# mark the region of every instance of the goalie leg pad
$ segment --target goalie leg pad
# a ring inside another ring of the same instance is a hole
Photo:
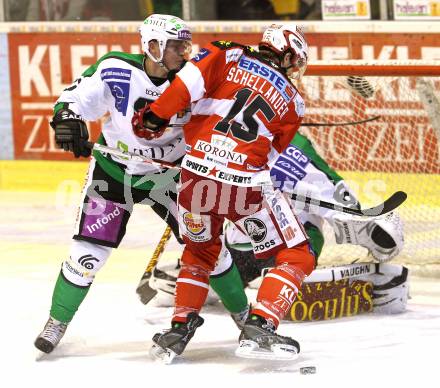
[[[373,280],[373,311],[382,314],[395,314],[405,312],[409,296],[408,268],[399,265],[383,264],[379,264],[377,274],[371,276]]]
[[[400,265],[371,263],[358,263],[338,267],[326,268],[316,270],[304,281],[300,290],[300,298],[293,303],[290,313],[286,318],[296,321],[306,321],[325,320],[354,315],[365,312],[373,312],[383,314],[391,314],[405,312],[407,303],[409,287],[408,276],[408,269]]]

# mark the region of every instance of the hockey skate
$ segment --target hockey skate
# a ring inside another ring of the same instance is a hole
[[[171,328],[161,333],[156,333],[153,337],[154,344],[150,350],[150,353],[153,358],[160,360],[166,364],[170,364],[176,356],[182,354],[198,327],[199,327],[204,323],[204,319],[200,317],[197,313],[193,312],[188,314],[186,323],[173,322]]]
[[[244,326],[249,314],[250,308],[250,307],[248,304],[245,309],[237,313],[232,313],[230,314],[234,322],[240,330],[243,330]]]
[[[58,344],[64,335],[67,327],[67,324],[56,320],[51,317],[50,316],[43,330],[39,335],[35,341],[34,344],[36,348],[45,353],[51,353]]]
[[[245,324],[239,338],[239,346],[235,353],[238,357],[258,359],[279,360],[296,360],[300,351],[300,346],[298,342],[289,337],[281,336],[275,333],[275,327],[271,322],[257,315],[250,315]]]

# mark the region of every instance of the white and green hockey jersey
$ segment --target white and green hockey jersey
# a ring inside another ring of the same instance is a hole
[[[55,111],[65,107],[82,116],[86,120],[93,121],[103,118],[102,133],[98,142],[123,150],[137,153],[145,156],[170,162],[174,162],[185,154],[185,145],[182,128],[178,126],[188,122],[190,115],[189,110],[178,114],[172,118],[170,122],[173,126],[168,128],[160,138],[149,140],[137,137],[133,132],[131,122],[134,112],[144,106],[147,102],[151,102],[158,98],[170,84],[167,80],[157,87],[143,70],[143,54],[130,54],[119,52],[110,52],[101,58],[84,72],[70,87],[65,89],[56,102]],[[127,182],[126,174],[138,176],[158,173],[157,167],[144,163],[130,161],[114,156],[105,157],[98,152],[94,152],[94,156],[102,168],[111,176],[122,183]]]

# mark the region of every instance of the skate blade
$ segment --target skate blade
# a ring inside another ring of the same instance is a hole
[[[153,359],[167,365],[172,363],[173,359],[175,358],[177,354],[173,351],[169,349],[165,349],[154,343],[151,348],[150,350],[150,354]]]
[[[37,349],[35,349],[34,352],[34,357],[36,362],[43,361],[49,358],[49,354],[41,351]]]
[[[270,351],[265,349],[260,349],[257,343],[253,341],[247,340],[241,340],[239,346],[235,352],[236,356],[244,358],[257,359],[273,360],[282,361],[289,361],[296,360],[298,357],[297,348],[291,345],[281,344],[276,344],[272,345]]]

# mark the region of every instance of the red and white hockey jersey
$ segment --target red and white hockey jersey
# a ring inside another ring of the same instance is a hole
[[[178,111],[191,104],[191,119],[184,129],[187,151],[182,167],[209,178],[241,186],[255,186],[262,181],[267,181],[268,163],[275,159],[287,146],[295,134],[304,115],[305,108],[303,99],[297,90],[277,66],[266,61],[258,52],[249,47],[229,42],[220,41],[212,43],[200,51],[179,73],[169,88],[151,106],[152,112],[163,118],[169,118]]]

